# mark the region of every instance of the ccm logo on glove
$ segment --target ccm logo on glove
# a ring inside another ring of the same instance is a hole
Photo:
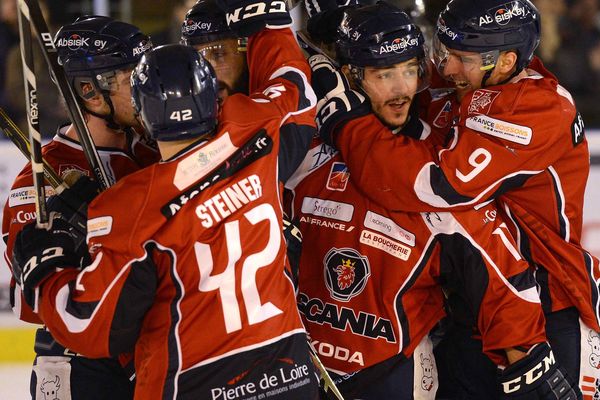
[[[268,3],[260,2],[251,4],[237,8],[232,12],[226,13],[227,25],[234,24],[242,20],[251,18],[266,14],[279,13],[287,13],[285,1],[276,0]]]
[[[514,379],[502,383],[504,393],[512,393],[518,391],[522,385],[530,385],[539,379],[544,374],[549,371],[550,367],[556,363],[553,352],[550,350],[548,354],[538,363],[522,375]]]
[[[22,274],[22,280],[25,281],[27,280],[31,271],[36,268],[39,264],[47,261],[53,258],[63,256],[64,254],[63,248],[59,247],[51,247],[43,250],[41,256],[35,256],[31,257],[23,267]]]

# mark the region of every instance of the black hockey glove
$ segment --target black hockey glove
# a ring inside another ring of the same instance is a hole
[[[312,70],[312,85],[317,97],[317,113],[316,118],[317,126],[321,139],[331,146],[335,147],[334,136],[342,125],[350,120],[366,114],[370,113],[370,105],[361,94],[351,89],[347,80],[343,74],[339,72],[328,58],[322,55],[316,55],[310,57],[308,61]]]
[[[309,18],[307,21],[306,29],[313,41],[329,44],[334,43],[338,38],[338,27],[343,19],[345,10],[359,3],[354,0],[347,1],[347,4],[339,4],[334,0],[307,0],[305,3]],[[312,15],[313,10],[320,10]]]
[[[291,26],[292,21],[287,6],[286,1],[280,0],[217,0],[217,4],[226,14],[226,18],[228,26],[241,37],[246,37],[258,32],[264,28],[270,28],[277,29]]]
[[[85,238],[81,239],[79,230],[75,229],[57,213],[53,212],[50,215],[49,228],[37,228],[35,223],[27,224],[17,235],[13,250],[12,268],[14,277],[21,287],[25,300],[32,308],[36,308],[37,299],[36,290],[46,278],[55,272],[57,268],[78,268],[84,263],[90,263],[90,256],[85,245],[77,247],[77,243],[85,243]]]
[[[512,400],[573,400],[582,399],[582,394],[577,385],[570,382],[563,369],[556,363],[553,352],[547,343],[540,343],[530,349],[527,356],[513,364],[503,370],[499,370],[498,377],[502,391],[501,399]]]
[[[76,181],[70,183],[70,188],[57,195],[52,196],[48,199],[47,208],[49,212],[58,212],[72,227],[80,232],[79,240],[85,240],[87,229],[87,213],[88,205],[98,194],[100,190],[98,183],[85,176],[79,176]],[[82,243],[78,243],[76,247],[82,246]]]

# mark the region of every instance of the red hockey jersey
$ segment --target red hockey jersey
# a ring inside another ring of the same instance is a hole
[[[248,40],[248,55],[252,78],[259,91],[250,96],[232,95],[222,104],[217,134],[211,140],[192,145],[172,158],[126,177],[91,203],[88,212],[88,245],[94,262],[81,271],[62,271],[49,278],[42,287],[41,312],[42,318],[58,341],[87,356],[102,357],[120,352],[134,344],[137,379],[135,399],[197,398],[202,399],[243,399],[261,393],[275,399],[310,399],[316,396],[316,382],[309,356],[305,332],[297,311],[292,283],[283,268],[287,265],[285,242],[282,233],[282,211],[280,197],[280,178],[296,168],[307,148],[283,148],[293,134],[306,136],[302,139],[307,146],[314,131],[314,95],[307,79],[309,69],[289,30],[263,30]],[[305,131],[297,124],[305,121]]]
[[[285,186],[293,192],[293,209],[303,237],[303,247],[299,270],[299,308],[311,339],[325,366],[339,374],[347,374],[374,366],[395,356],[410,357],[415,348],[443,316],[443,295],[440,283],[440,259],[451,261],[452,253],[471,254],[460,260],[461,272],[466,280],[466,290],[475,289],[467,294],[473,301],[471,305],[476,312],[476,323],[481,333],[485,352],[498,364],[507,364],[503,349],[519,345],[531,345],[545,340],[543,315],[533,279],[527,263],[522,260],[511,237],[493,205],[466,212],[418,213],[391,212],[372,201],[353,183],[351,171],[332,147],[316,142],[301,167]]]
[[[449,147],[435,151],[413,139],[393,137],[373,114],[349,122],[337,137],[337,146],[351,170],[359,171],[351,176],[373,200],[391,209],[410,211],[423,211],[435,208],[466,208],[493,198],[498,198],[512,220],[509,226],[518,240],[521,253],[536,266],[545,311],[555,311],[573,306],[577,307],[585,324],[599,331],[598,312],[600,271],[597,260],[581,247],[583,198],[589,170],[589,154],[582,120],[569,94],[537,60],[525,77],[506,84],[473,91],[462,100],[453,139]]]
[[[35,197],[31,167],[28,163],[17,177],[11,188],[8,199],[4,206],[2,226],[2,234],[6,244],[5,260],[10,267],[13,245],[17,234],[25,224],[36,221]],[[109,148],[97,148],[100,158],[110,180],[114,182],[127,175],[159,160],[159,155],[155,148],[149,145],[138,135],[134,135],[131,147],[131,152],[127,153],[121,150]],[[63,176],[73,170],[77,171],[87,176],[93,176],[80,144],[61,133],[67,127],[63,127],[57,134],[50,143],[44,146],[42,152],[43,156],[59,175]],[[23,300],[18,287],[13,279],[10,284],[11,296],[11,305],[15,313],[21,320],[33,323],[41,323],[39,318]],[[45,186],[46,194],[50,197],[54,192],[50,186]]]

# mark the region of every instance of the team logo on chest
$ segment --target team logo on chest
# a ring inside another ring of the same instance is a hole
[[[344,163],[338,162],[334,162],[332,165],[327,182],[326,188],[333,191],[345,191],[349,178],[350,174],[347,167]]]
[[[490,110],[491,106],[496,98],[501,92],[481,89],[474,92],[470,103],[468,109],[468,114],[488,114]]]
[[[332,298],[337,300],[346,302],[361,293],[365,287],[370,275],[370,268],[368,258],[362,255],[355,250],[350,248],[343,248],[341,249],[333,248],[325,255],[324,262],[324,268],[325,282]]]

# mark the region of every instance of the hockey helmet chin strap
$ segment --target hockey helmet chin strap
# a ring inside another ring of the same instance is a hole
[[[494,51],[481,54],[483,62],[483,66],[480,68],[485,71],[481,81],[481,88],[488,87],[487,82],[496,66],[496,65],[500,55],[498,51],[494,56]],[[507,83],[521,72],[524,68],[516,68],[508,77],[501,81],[490,86],[502,85]],[[516,51],[517,57],[516,65],[518,65],[520,56]]]

